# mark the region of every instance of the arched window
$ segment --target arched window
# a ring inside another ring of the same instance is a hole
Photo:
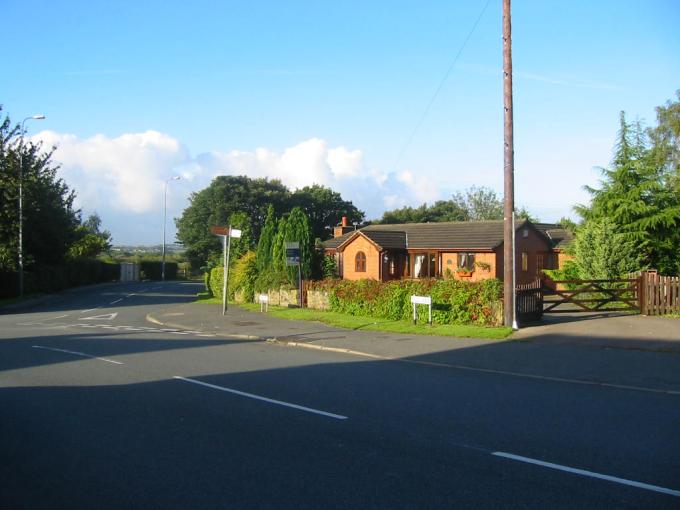
[[[366,257],[364,253],[365,252],[360,251],[356,253],[355,262],[355,272],[366,272]]]

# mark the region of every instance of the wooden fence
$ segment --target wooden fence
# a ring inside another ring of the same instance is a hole
[[[641,313],[645,315],[657,315],[676,314],[680,313],[680,277],[660,276],[655,272],[649,271],[642,274],[640,280],[639,297]]]

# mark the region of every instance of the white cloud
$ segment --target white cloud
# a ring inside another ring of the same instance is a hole
[[[173,168],[188,162],[188,153],[179,141],[167,135],[154,131],[122,135],[116,138],[97,135],[87,139],[80,139],[73,135],[45,131],[32,137],[43,141],[48,146],[56,146],[53,160],[61,165],[60,176],[77,191],[77,203],[81,206],[91,207],[94,203],[99,208],[110,206],[115,209],[143,213],[159,207],[162,203],[163,184],[165,179],[173,174]]]

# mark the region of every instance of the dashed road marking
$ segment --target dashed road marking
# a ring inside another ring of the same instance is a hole
[[[608,481],[638,488],[670,495],[680,498],[680,491],[663,487],[603,474],[553,463],[543,461],[500,451],[490,453],[492,455],[539,466],[579,475]]]
[[[225,392],[273,404],[291,408],[298,410],[331,418],[341,420],[346,420],[348,417],[295,404],[273,399],[225,387],[215,385],[194,379],[178,376],[174,376],[173,378],[198,385]]]

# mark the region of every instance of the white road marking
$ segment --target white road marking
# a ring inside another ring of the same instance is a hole
[[[87,310],[83,310],[79,313],[85,313],[93,311],[98,309],[101,307],[95,307],[97,308],[85,309]]]
[[[634,481],[612,476],[547,462],[499,451],[491,452],[492,455],[549,468],[567,472],[574,474],[600,479],[612,482],[631,486],[642,489],[680,497],[680,491],[640,482]]]
[[[120,299],[114,300],[114,301],[110,303],[112,305],[117,303],[123,300],[123,298],[118,298]]]
[[[124,365],[124,363],[106,358],[98,357],[90,355],[85,353],[74,351],[67,350],[63,349],[53,348],[43,346],[33,345],[33,348],[46,350],[65,353],[103,361],[110,363],[121,365]]]
[[[124,297],[128,298],[131,297],[135,295],[134,293],[130,294],[129,294]]]
[[[264,397],[253,394],[240,391],[207,383],[193,379],[179,376],[175,376],[172,378],[203,386],[221,391],[230,393],[245,397],[254,399],[303,411],[328,417],[340,420],[346,420],[348,417],[311,408]]]
[[[119,313],[115,312],[113,313],[100,315],[81,318],[81,320],[112,320],[116,318],[118,314]]]

